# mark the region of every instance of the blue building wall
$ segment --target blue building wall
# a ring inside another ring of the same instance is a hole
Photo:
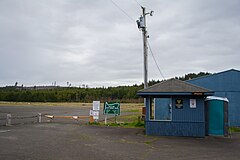
[[[148,135],[152,135],[171,136],[180,136],[199,137],[204,137],[205,135],[205,123],[199,123],[193,122],[195,123],[187,122],[183,122],[165,121],[146,121],[145,124],[146,130],[146,134]]]
[[[195,98],[197,102],[196,104],[197,104],[196,108],[190,108],[190,97],[173,97],[172,100],[172,120],[168,121],[164,121],[152,120],[149,119],[150,109],[150,98],[147,98],[146,118],[145,123],[146,130],[146,134],[151,135],[175,136],[183,136],[200,137],[204,137],[205,135],[205,126],[204,105],[204,101],[203,97],[201,98]],[[175,100],[178,99],[183,99],[183,108],[181,109],[176,109],[175,106]]]
[[[172,120],[175,122],[203,122],[205,121],[204,110],[204,102],[203,98],[199,99],[195,99],[197,100],[197,107],[195,108],[190,108],[190,98],[176,97],[174,97],[172,103],[173,101],[172,113],[173,111]],[[173,106],[175,106],[175,100],[178,99],[183,99],[183,109],[177,109]]]
[[[228,108],[229,109],[228,113],[229,118],[230,126],[240,126],[240,107],[239,103],[240,97],[240,71],[232,69],[230,70],[218,73],[208,76],[206,76],[190,80],[186,81],[188,82],[205,88],[215,91],[214,95],[217,96],[223,97],[227,97],[229,101]]]

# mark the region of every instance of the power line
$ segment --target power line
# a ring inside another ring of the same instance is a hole
[[[125,11],[116,3],[112,0],[110,0],[114,5],[124,13],[127,17],[135,22],[135,20]]]
[[[142,6],[137,0],[134,0],[141,8]]]
[[[136,0],[132,0],[135,1],[142,9],[143,6],[144,5],[142,5]],[[145,7],[144,7],[145,9],[152,10],[152,9]]]
[[[157,67],[159,71],[159,72],[165,81],[165,78],[162,73],[158,64],[152,51],[149,41],[147,41],[149,48],[151,54]]]
[[[148,47],[149,45],[150,52],[158,69],[159,71],[159,72],[165,81],[165,78],[162,73],[158,64],[152,51],[151,47],[149,43],[149,41],[147,41]],[[125,11],[123,10],[125,9],[123,9],[116,3],[112,0],[109,0],[119,9],[130,19],[135,22],[135,20]],[[142,9],[142,5],[136,0],[133,0],[139,5]]]

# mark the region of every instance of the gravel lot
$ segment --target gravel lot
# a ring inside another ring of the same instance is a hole
[[[139,160],[149,159],[153,160],[166,159],[172,160],[199,159],[219,160],[224,159],[238,160],[240,156],[240,134],[236,133],[227,138],[221,137],[192,138],[180,137],[166,137],[148,136],[144,135],[144,129],[140,128],[127,128],[103,126],[98,126],[88,125],[72,120],[67,121],[57,121],[38,123],[19,123],[10,127],[0,126],[0,160],[57,160],[61,159],[66,160],[77,160],[81,159],[94,160],[110,160],[141,159]],[[15,108],[0,106],[0,116],[10,112],[14,115],[21,115],[37,113],[41,110],[43,111],[61,114],[70,114],[74,113],[76,108],[62,107],[39,107],[34,108],[30,107]],[[84,110],[78,109],[79,113],[83,113],[88,111],[87,106]]]

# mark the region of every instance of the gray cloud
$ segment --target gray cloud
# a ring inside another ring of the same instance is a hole
[[[110,1],[102,0],[97,1],[81,0],[41,0],[37,1],[25,0],[21,1],[15,0],[2,0],[0,3],[0,53],[1,57],[0,64],[0,85],[12,85],[17,81],[22,84],[27,85],[48,85],[55,81],[62,86],[69,82],[76,86],[84,83],[93,86],[109,86],[138,84],[143,81],[143,66],[142,43],[141,32],[139,32],[134,21],[128,17]],[[155,11],[153,16],[148,18],[148,29],[150,37],[150,44],[161,69],[165,77],[168,78],[175,76],[180,76],[186,73],[203,71],[216,72],[232,68],[240,69],[239,63],[240,55],[238,52],[240,44],[240,2],[237,0],[228,1],[218,0],[202,1],[198,0],[176,0],[172,1],[156,0],[151,1],[139,0],[140,3],[147,7],[147,10],[151,9]],[[113,0],[134,19],[137,19],[141,12],[139,5],[134,1]],[[162,79],[150,53],[149,54],[149,79]]]

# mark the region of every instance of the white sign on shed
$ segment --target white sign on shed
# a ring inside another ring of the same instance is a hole
[[[196,99],[190,99],[190,108],[196,108],[197,104],[196,106]]]

